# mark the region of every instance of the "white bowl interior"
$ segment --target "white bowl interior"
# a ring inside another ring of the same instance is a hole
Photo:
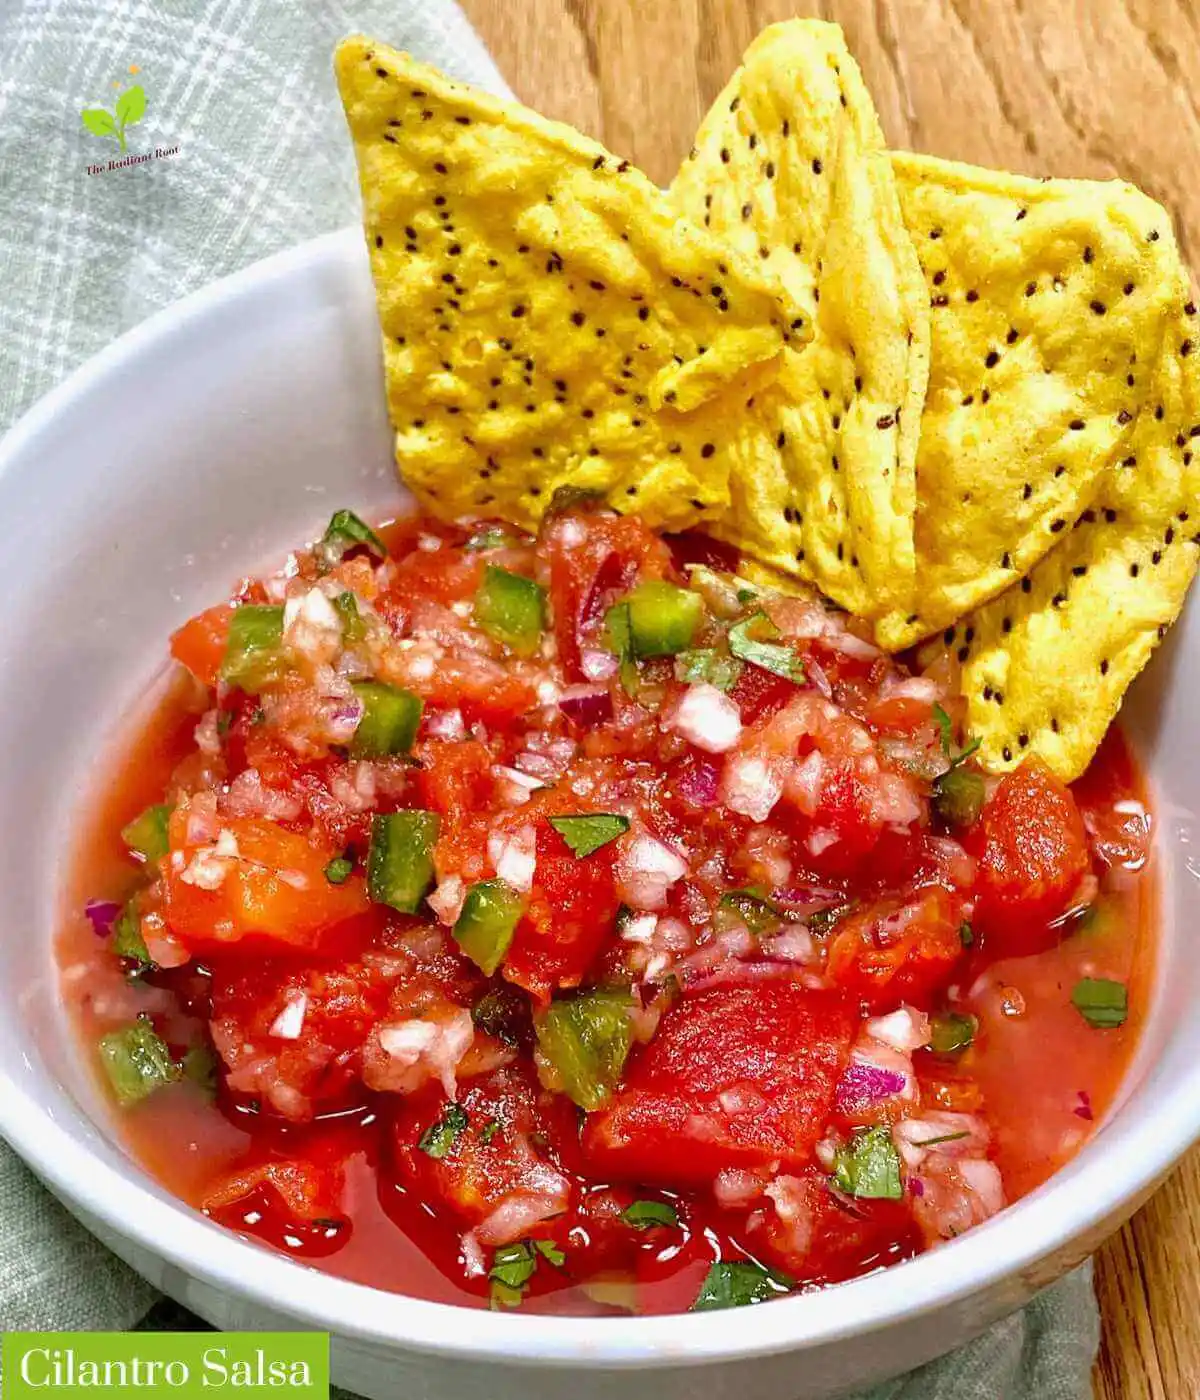
[[[0,817],[6,837],[0,845],[0,1129],[76,1209],[196,1277],[274,1307],[295,1324],[314,1323],[375,1344],[514,1362],[676,1365],[807,1348],[812,1393],[912,1365],[976,1331],[1087,1254],[1200,1131],[1200,967],[1187,938],[1200,857],[1192,848],[1200,766],[1190,721],[1200,684],[1200,614],[1194,608],[1137,687],[1126,712],[1126,725],[1152,772],[1158,808],[1163,907],[1156,1008],[1120,1106],[1090,1144],[1054,1181],[992,1223],[887,1275],[740,1314],[593,1323],[469,1314],[332,1281],[240,1243],[179,1205],[140,1173],[115,1140],[63,1022],[50,949],[73,814],[110,755],[113,726],[137,702],[162,661],[167,633],[250,570],[318,532],[334,508],[387,509],[401,500],[391,469],[372,296],[360,234],[348,230],[278,257],[188,300],[125,338],[37,408],[0,446],[0,508],[12,547],[8,594],[0,614]],[[889,1338],[853,1368],[835,1355],[843,1339],[876,1331]],[[733,1369],[727,1393],[747,1394]]]

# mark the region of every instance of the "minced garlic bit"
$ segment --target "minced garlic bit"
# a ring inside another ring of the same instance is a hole
[[[205,890],[215,890],[223,884],[232,862],[240,858],[240,854],[235,836],[227,829],[221,829],[213,845],[199,848],[179,877],[185,882]]]

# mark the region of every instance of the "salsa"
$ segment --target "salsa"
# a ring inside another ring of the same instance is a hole
[[[780,591],[702,535],[666,537],[579,497],[557,501],[536,539],[494,522],[449,526],[409,517],[377,530],[340,510],[322,539],[178,630],[163,691],[84,822],[60,939],[63,991],[137,1158],[178,1195],[232,1230],[351,1280],[442,1301],[571,1313],[662,1312],[741,1305],[863,1274],[951,1239],[1038,1185],[1081,1146],[1118,1091],[1149,997],[1153,911],[1150,809],[1135,763],[1115,728],[1083,778],[1068,789],[1034,760],[997,780],[978,769],[963,735],[953,656],[889,658],[817,594]]]

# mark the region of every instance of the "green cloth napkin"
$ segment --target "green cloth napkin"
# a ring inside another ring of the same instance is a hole
[[[0,17],[0,429],[87,358],[154,311],[212,280],[283,248],[358,219],[357,184],[330,68],[331,49],[340,34],[368,31],[500,93],[508,89],[453,0],[108,0],[7,0]],[[0,1330],[73,1330],[202,1325],[163,1300],[81,1228],[0,1142]],[[874,1392],[873,1400],[1073,1400],[1090,1395],[1089,1372],[1099,1333],[1089,1269],[1078,1271],[964,1350]],[[177,151],[128,168],[88,175],[86,166],[121,158],[117,125],[123,121],[128,152]],[[104,108],[110,116],[87,118],[107,136],[84,129],[83,108]]]

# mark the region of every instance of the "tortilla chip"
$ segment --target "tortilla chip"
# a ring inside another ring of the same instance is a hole
[[[727,504],[729,475],[744,401],[776,377],[784,344],[807,334],[806,326],[762,274],[704,232],[681,223],[663,195],[642,174],[571,129],[465,86],[385,45],[355,36],[340,44],[334,64],[358,159],[368,241],[384,340],[388,398],[401,474],[429,511],[444,518],[493,514],[533,529],[558,486],[593,489],[656,526],[677,529],[705,521]]]
[[[1053,547],[1098,492],[1106,470],[1124,455],[1152,391],[1151,377],[1175,293],[1178,261],[1165,211],[1131,186],[1118,182],[1040,181],[905,153],[893,157],[905,217],[929,284],[933,317],[930,374],[917,458],[916,564],[919,600],[911,612],[898,610],[876,627],[880,644],[895,651],[937,631],[1008,587]]]
[[[1088,765],[1130,685],[1181,608],[1200,555],[1200,325],[1190,301],[1173,316],[1157,367],[1148,379],[1149,405],[1138,420],[1127,454],[1106,478],[1096,502],[1084,512],[1064,541],[1015,586],[946,634],[957,645],[970,732],[982,740],[979,758],[990,771],[1003,772],[1036,753],[1065,781],[1078,777]],[[1188,291],[1181,268],[1169,282],[1181,301]],[[1170,240],[1169,226],[1162,224],[1163,241]]]
[[[731,509],[709,524],[711,532],[775,567],[813,583],[836,602],[865,618],[910,605],[913,582],[914,462],[928,366],[929,307],[919,264],[904,225],[889,159],[868,91],[837,25],[799,19],[767,28],[749,48],[740,68],[703,121],[693,151],[670,188],[676,206],[773,272],[815,326],[814,339],[801,353],[788,353],[777,385],[756,396],[731,488]]]

